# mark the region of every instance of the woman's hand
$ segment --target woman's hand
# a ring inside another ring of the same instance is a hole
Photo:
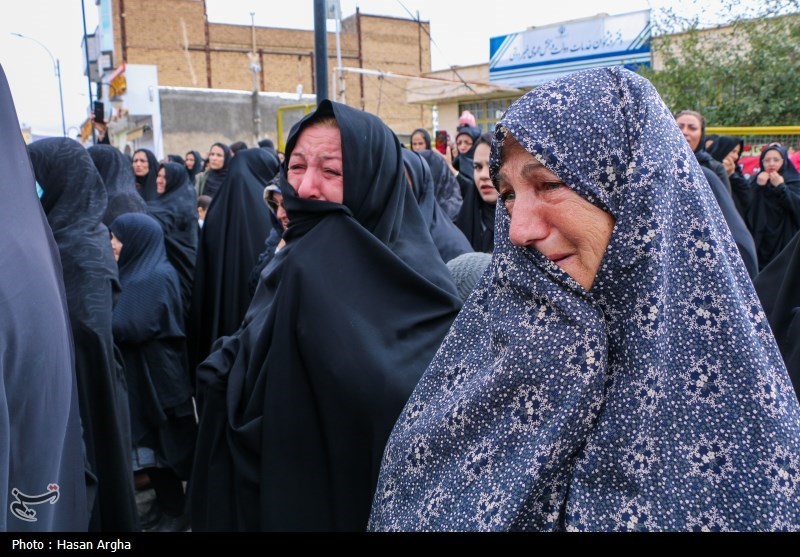
[[[451,152],[448,147],[445,151],[445,155],[437,151],[433,151],[435,152],[444,158],[449,168],[454,175],[458,175],[458,171],[454,167],[452,163],[452,156]]]
[[[770,184],[774,187],[778,187],[784,183],[783,177],[776,171],[771,171],[773,172],[769,172],[769,178]]]
[[[762,171],[757,176],[757,177],[756,181],[759,186],[765,186],[769,180],[770,178],[769,173]]]
[[[735,161],[736,156],[733,152],[724,158],[722,162],[727,173],[729,177],[735,172],[736,168],[736,159]]]
[[[94,114],[91,114],[90,119],[94,128],[97,132],[99,140],[105,138],[107,131],[107,124],[105,123],[96,122]]]

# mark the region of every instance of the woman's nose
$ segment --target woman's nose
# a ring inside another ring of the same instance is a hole
[[[308,199],[316,199],[320,198],[321,193],[318,174],[314,170],[309,168],[304,173],[297,190],[298,197]]]
[[[516,200],[513,208],[509,231],[509,237],[512,243],[517,246],[528,246],[535,247],[535,243],[547,237],[550,228],[543,217],[540,205],[536,200],[528,199],[521,197]]]

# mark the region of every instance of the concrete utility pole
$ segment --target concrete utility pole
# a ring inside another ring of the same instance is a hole
[[[314,0],[314,19],[315,41],[315,91],[318,106],[324,100],[328,99],[328,78],[327,41],[326,4],[325,0]]]
[[[259,101],[259,86],[258,75],[261,71],[256,46],[256,40],[254,18],[256,12],[250,12],[251,18],[252,42],[252,50],[249,54],[250,62],[250,69],[252,73],[253,80],[252,101],[253,127],[253,146],[257,147],[260,136],[260,125],[261,119]]]

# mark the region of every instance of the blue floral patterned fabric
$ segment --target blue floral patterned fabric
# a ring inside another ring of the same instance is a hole
[[[503,142],[508,134],[581,196],[612,214],[617,222],[591,292],[586,290],[537,250],[510,244],[508,212],[498,202],[493,259],[400,416],[386,449],[370,522],[373,530],[797,530],[800,522],[800,410],[771,331],[724,220],[694,156],[655,89],[647,80],[620,68],[582,71],[544,85],[514,102],[498,125],[492,156],[492,175],[497,176]]]

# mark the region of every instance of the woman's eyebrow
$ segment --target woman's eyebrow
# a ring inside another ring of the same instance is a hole
[[[522,178],[528,179],[534,176],[542,171],[545,167],[539,162],[534,160],[528,163],[522,168],[521,172]]]

